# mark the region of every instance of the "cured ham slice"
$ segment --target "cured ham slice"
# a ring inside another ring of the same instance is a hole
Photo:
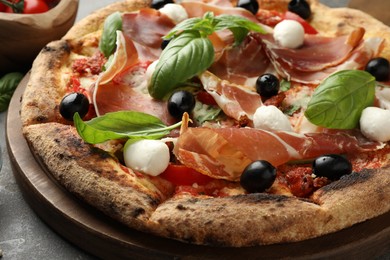
[[[247,10],[242,8],[230,7],[226,7],[226,5],[220,6],[205,3],[198,1],[186,1],[181,3],[181,4],[185,9],[189,17],[190,18],[197,17],[201,17],[207,12],[213,12],[215,16],[221,15],[223,14],[240,16],[252,21],[258,23],[257,17]]]
[[[326,68],[335,66],[345,61],[350,55],[353,50],[360,44],[364,34],[364,30],[360,28],[348,35],[336,37],[325,37],[317,35],[306,35],[304,43],[300,48],[294,49],[281,47],[275,42],[273,37],[271,34],[261,35],[262,39],[266,46],[267,53],[271,60],[278,63],[283,66],[283,69],[292,69],[302,71],[319,71]]]
[[[171,124],[176,121],[168,114],[166,102],[154,100],[148,93],[147,88],[147,79],[145,75],[147,67],[150,63],[141,63],[138,58],[137,52],[132,41],[125,37],[119,30],[117,33],[117,48],[110,66],[105,71],[100,74],[93,88],[93,102],[97,116],[103,115],[109,112],[113,112],[125,110],[131,110],[150,114],[160,118],[165,124]]]
[[[144,8],[139,10],[139,12],[125,13],[123,16],[123,21],[122,30],[125,36],[133,41],[141,61],[153,61],[159,58],[161,50],[162,37],[168,33],[175,25],[173,21],[167,16],[152,8]]]
[[[216,62],[212,66],[209,70],[221,79],[227,80],[233,83],[243,85],[247,82],[249,78],[256,78],[265,73],[270,66],[270,62],[265,53],[261,38],[260,38],[259,34],[251,34],[247,36],[243,43],[238,46],[225,50],[221,58]]]
[[[380,38],[368,38],[361,42],[351,53],[349,57],[342,63],[338,65],[321,70],[317,71],[301,71],[293,69],[287,69],[286,70],[287,66],[281,66],[277,67],[279,74],[292,81],[307,84],[319,84],[327,77],[331,74],[341,70],[354,70],[363,69],[370,59],[377,57],[383,47],[384,39]]]
[[[161,119],[166,124],[172,124],[177,121],[169,115],[166,102],[153,99],[147,92],[146,77],[145,75],[147,64],[136,64],[136,65],[119,74],[111,81],[98,87],[95,98],[96,106],[100,115],[103,115],[109,112],[114,112],[118,111],[129,110],[147,113],[155,116]]]
[[[186,128],[182,131],[175,148],[175,153],[178,159],[185,165],[213,178],[224,179],[234,181],[238,181],[243,171],[247,165],[256,160],[268,160],[273,166],[278,166],[292,160],[305,159],[313,158],[325,154],[335,153],[337,154],[376,150],[381,147],[379,143],[361,139],[343,132],[333,134],[331,133],[298,134],[285,132],[271,132],[263,130],[250,128],[221,128],[217,129],[205,128]]]
[[[227,115],[233,118],[238,121],[240,125],[246,125],[250,123],[253,119],[253,115],[258,107],[262,105],[262,103],[260,95],[252,89],[244,86],[231,83],[228,81],[220,79],[213,74],[206,71],[199,76],[204,88],[214,99],[218,105],[224,112]]]

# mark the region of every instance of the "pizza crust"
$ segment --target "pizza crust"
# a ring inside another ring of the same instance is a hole
[[[58,107],[63,96],[66,92],[67,81],[64,77],[62,68],[67,63],[72,49],[66,41],[56,41],[50,43],[42,49],[36,60],[34,61],[29,80],[22,98],[21,109],[21,118],[23,126],[33,124],[58,121],[56,120],[60,118],[58,115]]]
[[[133,228],[141,230],[148,230],[148,219],[160,203],[169,197],[173,190],[172,184],[162,179],[154,182],[146,176],[139,177],[129,169],[120,166],[116,159],[106,152],[83,142],[73,127],[56,123],[30,125],[22,130],[35,155],[54,178],[69,191],[86,202],[100,210],[109,216]]]
[[[171,196],[173,188],[168,182],[152,180],[145,176],[126,172],[110,154],[83,142],[73,127],[56,123],[34,125],[24,128],[24,133],[33,151],[54,178],[70,192],[115,219],[133,228],[190,243],[217,246],[241,247],[299,241],[320,236],[343,229],[390,211],[390,204],[383,201],[390,201],[390,169],[367,170],[349,175],[320,189],[313,194],[312,199],[303,199],[290,196],[262,193],[216,198],[205,196]]]
[[[358,27],[365,28],[365,33],[364,38],[375,37],[379,37],[385,39],[385,44],[380,56],[390,60],[390,29],[385,24],[368,14],[356,9],[346,8],[331,8],[321,4],[316,1],[311,1],[311,7],[313,11],[312,18],[310,21],[311,25],[324,35],[331,36],[336,36],[348,34]]]

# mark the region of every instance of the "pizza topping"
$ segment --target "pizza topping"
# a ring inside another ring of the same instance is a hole
[[[152,176],[156,176],[162,173],[168,166],[170,159],[170,153],[168,147],[164,142],[157,140],[147,140],[146,139],[137,141],[131,140],[126,143],[123,154],[126,166],[132,169]]]
[[[186,113],[191,113],[195,106],[195,99],[194,95],[190,92],[185,90],[181,90],[173,93],[170,97],[168,101],[168,110],[170,114],[174,117],[179,119],[183,117],[183,113],[188,112]]]
[[[330,154],[324,155],[319,157],[314,160],[312,165],[313,169],[313,173],[317,176],[326,177],[331,180],[338,180],[341,176],[346,175],[352,173],[352,167],[351,162],[344,157],[336,154]]]
[[[243,8],[249,11],[253,14],[256,15],[259,9],[259,5],[257,1],[258,0],[239,0],[237,3],[237,7]]]
[[[62,117],[69,121],[73,121],[73,117],[76,112],[79,113],[80,117],[82,118],[88,113],[89,109],[89,101],[87,97],[84,94],[80,93],[70,93],[65,96],[61,101],[59,109],[60,113]]]
[[[390,141],[390,110],[387,110],[375,107],[366,107],[362,112],[360,119],[360,129],[364,136],[372,140],[383,142],[387,142]]]
[[[167,4],[172,4],[174,3],[173,0],[152,0],[151,4],[151,8],[158,9],[162,8],[163,7]]]
[[[273,34],[273,36],[276,42],[283,47],[288,48],[294,49],[300,47],[304,42],[305,36],[304,38],[305,34],[303,27],[299,22],[292,20],[283,20],[275,26]]]
[[[350,153],[358,151],[378,150],[377,143],[369,142],[366,139],[362,140],[354,136],[347,133],[326,133],[300,134],[285,132],[271,132],[259,129],[247,128],[217,128],[213,129],[205,128],[189,128],[182,132],[175,146],[175,155],[183,164],[211,177],[232,180],[237,180],[241,174],[246,165],[255,160],[266,160],[276,167],[292,160],[313,158],[322,154],[335,153],[339,154],[344,153]]]
[[[171,162],[166,169],[160,176],[161,177],[169,181],[175,185],[178,186],[198,184],[199,185],[204,185],[208,183],[213,180],[211,177],[202,174],[184,165],[172,164]]]
[[[240,125],[247,125],[249,121],[253,120],[253,116],[257,108],[262,105],[261,96],[252,89],[242,85],[237,85],[225,80],[220,79],[211,73],[207,71],[199,75],[201,81],[205,90],[210,94],[218,105],[225,113],[227,115],[237,120]]]
[[[154,9],[148,8],[144,8],[137,11],[139,12],[123,13],[123,20],[122,31],[126,38],[131,39],[137,51],[140,61],[154,61],[160,56],[161,52],[160,48],[162,41],[162,37],[170,31],[175,25],[173,21],[166,15]]]
[[[257,24],[243,18],[236,16],[223,15],[216,17],[211,13],[207,13],[201,18],[191,18],[179,24],[168,33],[165,37],[167,39],[173,38],[168,46],[163,50],[149,85],[149,92],[152,97],[159,99],[165,98],[181,83],[206,70],[214,62],[214,48],[212,43],[208,36],[219,30],[230,29],[235,37],[235,45],[242,41],[250,30],[260,32],[264,30]]]
[[[292,12],[297,14],[304,19],[308,19],[311,15],[311,10],[310,6],[307,2],[306,0],[293,0],[289,2],[288,6],[288,10]]]
[[[159,9],[159,11],[167,16],[176,24],[177,24],[187,19],[188,19],[188,15],[186,11],[181,5],[168,3],[163,8]]]
[[[227,80],[232,83],[243,85],[252,86],[254,87],[256,79],[261,75],[270,70],[271,64],[265,52],[260,35],[255,33],[249,33],[248,35],[240,45],[229,48],[224,48],[222,54],[219,59],[218,58],[208,70],[223,80]]]
[[[270,131],[288,131],[292,132],[293,130],[290,122],[286,115],[280,110],[276,107],[272,105],[268,105],[270,106],[260,106],[256,111],[253,118],[253,123],[255,128]]]
[[[256,80],[256,89],[257,93],[263,97],[268,98],[274,96],[278,94],[280,85],[279,80],[276,76],[272,74],[267,73],[262,75]]]
[[[120,13],[118,12],[114,12],[107,17],[104,22],[102,35],[100,39],[99,46],[100,51],[106,56],[104,57],[109,57],[115,51],[116,45],[117,34],[116,31],[122,29],[122,17]]]
[[[373,104],[375,93],[375,78],[365,71],[351,70],[346,70],[344,71],[340,71],[331,75],[316,88],[305,112],[305,115],[309,121],[316,125],[336,129],[354,129],[358,124],[360,116],[364,108]]]
[[[271,164],[267,161],[263,160],[257,160],[248,165],[244,170],[240,178],[240,183],[245,190],[251,193],[263,192],[272,186],[276,178],[276,168]]]
[[[305,20],[298,15],[292,12],[288,11],[283,14],[283,19],[286,20],[293,20],[299,22],[302,26],[303,27],[306,34],[318,34],[318,31],[313,27]]]
[[[379,58],[375,58],[370,60],[367,64],[365,68],[366,72],[367,71],[374,76],[377,81],[388,81],[390,77],[390,64],[388,60],[384,58],[380,57]]]
[[[77,131],[83,140],[88,143],[95,144],[101,143],[109,140],[120,139],[159,139],[170,133],[170,131],[180,126],[181,122],[175,124],[167,127],[159,118],[148,114],[132,111],[120,111],[118,112],[112,112],[85,122],[81,120],[80,115],[76,112],[73,117],[75,128],[76,126]]]

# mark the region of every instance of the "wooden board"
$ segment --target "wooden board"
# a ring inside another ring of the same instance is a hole
[[[349,258],[370,259],[390,253],[390,212],[376,218],[335,233],[314,239],[296,243],[242,248],[219,248],[187,244],[172,240],[162,238],[132,230],[112,220],[74,197],[50,178],[45,169],[35,159],[22,135],[19,114],[20,100],[28,79],[28,74],[20,84],[11,100],[6,125],[6,133],[10,158],[13,165],[14,174],[27,202],[42,219],[58,233],[73,243],[94,255],[102,258],[117,259],[139,259],[174,258],[231,259],[240,258],[245,259],[260,258],[264,259],[275,258],[303,259],[314,258],[331,258],[342,259]]]

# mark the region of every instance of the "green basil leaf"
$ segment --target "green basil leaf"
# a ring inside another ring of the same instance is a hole
[[[172,40],[169,45],[165,48],[161,55],[151,79],[148,89],[151,96],[157,99],[162,99],[167,98],[170,93],[181,83],[207,69],[212,64],[214,57],[214,48],[209,38],[201,37],[199,32],[195,31],[189,31],[181,34]]]
[[[202,19],[198,17],[193,18],[187,19],[178,24],[166,35],[163,38],[168,40],[175,36],[175,35],[184,31],[194,30],[192,29],[197,26],[195,25],[198,24]]]
[[[250,30],[251,31],[257,32],[265,34],[266,32],[260,25],[245,18],[239,16],[227,15],[221,15],[214,18],[217,22],[215,28],[216,31],[220,30],[227,29],[231,30],[235,38],[235,46],[239,45],[244,39]]]
[[[309,121],[316,125],[334,129],[351,129],[357,126],[363,109],[373,104],[375,93],[375,79],[369,72],[358,70],[344,70],[331,75],[320,84],[314,92],[312,97],[305,112],[305,115]]]
[[[20,82],[24,76],[22,73],[18,72],[13,72],[11,73],[5,74],[0,80],[0,112],[4,111],[8,108],[9,104],[9,103],[14,92]]]
[[[101,38],[99,44],[99,48],[101,51],[105,56],[105,57],[109,57],[115,50],[116,46],[116,31],[122,29],[122,17],[120,13],[116,12],[111,14],[106,18],[103,26],[103,30]]]
[[[129,138],[130,139],[159,139],[168,134],[173,129],[180,126],[181,122],[167,127],[160,119],[151,115],[140,112],[132,111],[120,111],[116,112],[108,113],[102,116],[94,118],[90,121],[84,122],[77,112],[73,118],[76,129],[79,134],[85,142],[93,144],[101,143],[109,140]]]

